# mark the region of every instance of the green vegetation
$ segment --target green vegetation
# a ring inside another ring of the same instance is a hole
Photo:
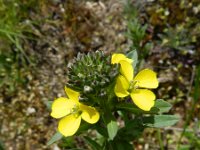
[[[25,36],[25,33],[31,32],[30,28],[26,22],[25,17],[28,20],[25,7],[26,8],[25,4],[21,4],[18,0],[11,1],[7,1],[1,0],[0,3],[0,42],[1,43],[0,48],[0,87],[4,89],[3,91],[6,93],[10,94],[15,91],[18,84],[26,83],[25,82],[24,76],[29,67],[27,66],[32,66],[33,64],[32,60],[29,56],[29,54],[28,50],[23,47],[24,40],[25,40],[33,37],[29,37]],[[29,5],[32,6],[32,4]]]

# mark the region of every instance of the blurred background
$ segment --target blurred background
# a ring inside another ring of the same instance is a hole
[[[50,111],[47,104],[49,100],[53,100],[57,97],[65,95],[63,90],[64,86],[67,81],[67,64],[78,52],[85,53],[92,51],[101,50],[108,54],[115,52],[125,53],[133,49],[137,49],[139,57],[139,69],[148,67],[156,71],[160,82],[160,87],[156,90],[157,98],[161,98],[171,103],[173,107],[168,114],[176,114],[180,116],[180,120],[175,126],[161,129],[146,129],[141,138],[134,141],[135,149],[141,150],[146,149],[154,150],[161,149],[165,149],[176,150],[177,148],[186,150],[191,149],[200,149],[200,41],[200,0],[89,0],[0,0],[0,150],[53,150],[70,149],[74,147],[79,147],[85,149],[92,149],[79,137],[74,137],[66,138],[48,147],[47,142],[56,131],[57,127],[57,121],[49,116]]]

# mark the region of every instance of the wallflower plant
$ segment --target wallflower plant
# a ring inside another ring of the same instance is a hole
[[[126,55],[121,53],[117,53],[110,55],[106,55],[101,51],[91,52],[87,54],[78,54],[77,58],[74,59],[69,66],[67,76],[68,82],[66,83],[65,90],[67,97],[60,97],[51,102],[51,115],[53,118],[60,119],[58,123],[58,130],[53,137],[49,140],[48,145],[49,145],[63,137],[68,138],[72,136],[81,136],[91,149],[98,150],[108,150],[112,149],[121,150],[130,150],[134,149],[134,145],[130,144],[131,141],[137,140],[139,136],[141,136],[144,129],[148,127],[159,128],[169,126],[175,124],[178,120],[178,116],[162,114],[168,112],[172,105],[161,99],[156,99],[156,97],[152,90],[157,88],[159,83],[155,71],[148,69],[144,69],[134,76],[134,72],[137,62],[137,53],[135,50],[130,52]],[[92,136],[86,132],[90,129],[95,130],[100,136]],[[119,126],[117,122],[124,122],[124,126]]]

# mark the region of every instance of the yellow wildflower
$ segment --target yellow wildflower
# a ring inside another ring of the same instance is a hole
[[[87,122],[91,124],[92,124],[96,123],[99,119],[100,116],[99,115],[98,111],[93,107],[84,105],[79,102],[79,98],[80,94],[77,92],[72,90],[72,89],[65,87],[65,91],[68,97],[69,98],[62,97],[58,98],[54,101],[52,105],[52,109],[51,116],[55,118],[61,118],[58,125],[58,131],[65,136],[71,136],[75,134],[79,127],[81,122],[81,118]]]
[[[145,69],[141,71],[134,77],[133,76],[133,68],[129,60],[128,61],[123,57],[121,55],[115,54],[115,55],[111,61],[115,63],[120,63],[121,67],[121,71],[120,69],[121,74],[117,78],[116,84],[114,89],[115,93],[118,97],[125,97],[129,95],[131,96],[132,100],[137,106],[143,110],[148,111],[154,106],[155,100],[155,95],[152,91],[148,90],[149,89],[153,89],[158,87],[158,81],[155,72],[149,69]],[[144,89],[144,88],[148,88],[148,89]]]

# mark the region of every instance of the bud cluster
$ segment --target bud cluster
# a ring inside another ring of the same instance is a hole
[[[68,68],[68,79],[67,86],[82,93],[93,94],[101,95],[103,91],[101,90],[105,88],[114,80],[118,73],[118,65],[114,66],[110,64],[111,57],[109,56],[105,56],[104,52],[102,51],[97,51],[95,52],[90,52],[86,55],[84,54],[78,53],[77,57],[74,59]]]

